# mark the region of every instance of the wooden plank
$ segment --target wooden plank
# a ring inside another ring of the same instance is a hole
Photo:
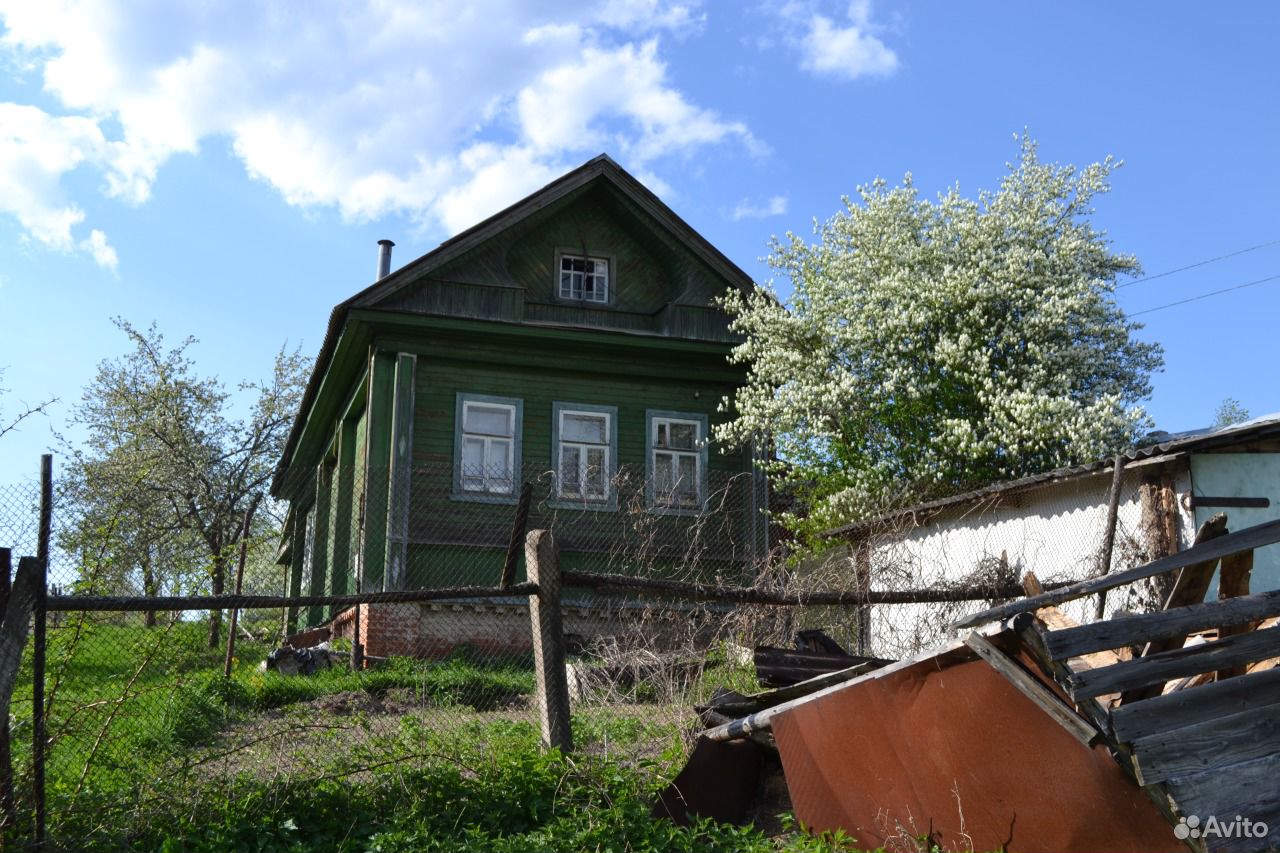
[[[1199,631],[1230,626],[1247,625],[1272,616],[1280,615],[1280,589],[1248,596],[1198,604],[1154,613],[1121,616],[1088,625],[1050,631],[1046,636],[1046,645],[1054,660],[1060,660],[1161,638],[1180,636]]]
[[[643,594],[674,595],[700,600],[715,600],[729,602],[786,606],[807,606],[872,603],[877,604],[932,603],[984,600],[1018,594],[1019,588],[1015,586],[1001,589],[975,586],[953,588],[853,591],[798,593],[781,593],[755,588],[718,586],[657,578],[643,578],[634,576],[565,570],[563,574],[563,584],[568,587],[627,590]]]
[[[1162,781],[1174,776],[1181,776],[1222,767],[1280,752],[1280,705],[1266,705],[1224,717],[1220,717],[1146,736],[1133,742],[1132,751],[1137,763],[1140,784],[1144,785]]]
[[[1237,598],[1248,595],[1254,559],[1254,551],[1249,551],[1222,559],[1219,581],[1219,599],[1223,600]],[[1252,631],[1257,627],[1256,622],[1247,624],[1220,625],[1218,633],[1219,638]],[[1245,674],[1246,667],[1241,664],[1234,667],[1222,670],[1217,673],[1217,679],[1221,680]]]
[[[1144,565],[1102,577],[1089,579],[1036,596],[1019,600],[985,610],[958,621],[951,626],[955,629],[969,628],[989,622],[1002,621],[1020,613],[1080,598],[1102,590],[1113,588],[1167,572],[1241,552],[1280,542],[1280,519],[1275,519],[1192,547]]]
[[[211,596],[92,596],[62,595],[48,596],[47,612],[104,612],[181,611],[237,607],[244,609],[272,609],[320,604],[328,604],[339,610],[359,604],[403,603],[472,598],[520,598],[537,593],[537,584],[526,582],[505,589],[487,586],[443,587],[334,596],[217,595]]]
[[[1113,463],[1113,476],[1110,490],[1105,530],[1098,574],[1103,577],[1110,573],[1118,514],[1119,499],[1122,483],[1125,460],[1124,455],[1116,454]],[[1098,593],[1095,611],[1095,618],[1101,620],[1105,615],[1106,589]]]
[[[1052,660],[1047,651],[1044,640],[1047,632],[1044,624],[1036,614],[1022,613],[1013,622],[1012,629],[1020,640],[1023,648],[1040,666],[1046,673],[1051,675],[1059,685],[1066,685],[1074,671],[1066,662]],[[1110,726],[1108,712],[1096,698],[1077,700],[1077,709],[1089,719],[1102,732],[1108,731]],[[1040,613],[1047,612],[1043,608]]]
[[[1079,716],[1058,697],[981,634],[971,632],[965,639],[965,644],[1001,674],[1015,687],[1084,745],[1091,746],[1100,736],[1098,729]]]
[[[500,578],[500,587],[508,588],[513,584],[520,553],[525,539],[532,496],[532,484],[526,480],[522,487],[505,558]]]
[[[1173,588],[1163,606],[1165,611],[1202,602],[1207,592],[1217,565],[1217,560],[1210,559],[1184,568],[1179,572]],[[1198,530],[1194,542],[1198,545],[1227,535],[1226,514],[1218,513],[1203,523]],[[1172,636],[1147,642],[1142,651],[1143,658],[1171,649],[1182,647],[1186,640],[1184,636]],[[1120,705],[1159,695],[1163,685],[1153,684],[1146,687],[1129,689],[1120,698]]]
[[[1160,684],[1170,680],[1274,656],[1280,649],[1280,628],[1273,628],[1188,647],[1175,649],[1121,663],[1101,669],[1082,671],[1071,675],[1071,691],[1074,698],[1095,696],[1120,690],[1126,692],[1142,686]]]
[[[1178,728],[1260,707],[1280,704],[1280,668],[1250,674],[1224,682],[1206,685],[1163,695],[1118,708],[1112,712],[1112,729],[1118,741],[1129,742],[1171,729]]]
[[[1276,826],[1280,826],[1280,789],[1274,782],[1280,775],[1280,753],[1267,756],[1227,767],[1169,779],[1163,784],[1182,814],[1199,816],[1202,829],[1210,815],[1224,823],[1233,823],[1237,815],[1253,821],[1261,820],[1269,825],[1268,837],[1202,838],[1207,851],[1248,851],[1252,853],[1267,849],[1268,842],[1275,843]]]
[[[32,626],[32,614],[39,590],[40,572],[39,561],[30,557],[24,557],[19,560],[19,567],[11,586],[0,626],[0,709],[7,715],[11,696],[16,682],[29,632]]]

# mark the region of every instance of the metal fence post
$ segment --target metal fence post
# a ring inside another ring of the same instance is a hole
[[[528,533],[525,546],[526,567],[529,581],[538,585],[538,592],[529,598],[532,638],[536,676],[536,701],[544,745],[565,752],[572,751],[572,739],[561,605],[561,578],[558,547],[550,530],[535,530]]]

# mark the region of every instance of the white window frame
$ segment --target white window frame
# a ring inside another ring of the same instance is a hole
[[[602,256],[561,251],[557,253],[556,268],[556,294],[560,300],[580,303],[605,305],[609,303],[612,289],[612,278],[613,258]],[[577,261],[583,264],[584,270],[566,270],[565,265]],[[590,296],[587,291],[589,279],[592,284]],[[566,288],[565,273],[569,275]]]
[[[616,509],[617,497],[614,481],[616,471],[617,407],[557,402],[553,404],[553,430],[552,453],[556,475],[556,505],[566,508],[591,509]],[[602,469],[603,495],[591,495],[566,491],[561,476],[563,450],[567,447],[579,447],[579,484],[586,481],[588,449],[601,449],[605,455]],[[602,443],[572,441],[562,438],[564,418],[571,415],[604,418],[606,441]]]
[[[454,498],[495,502],[514,502],[517,498],[520,486],[522,417],[523,403],[518,399],[463,393],[458,393],[456,406]],[[511,477],[505,478],[482,471],[479,477],[479,486],[473,485],[478,476],[463,470],[466,445],[474,440],[482,443],[482,459],[487,463],[499,442],[506,442],[506,465]],[[467,412],[474,407],[505,409],[509,414],[510,436],[466,430]]]
[[[698,514],[703,510],[707,497],[707,470],[708,420],[705,415],[689,413],[648,410],[646,420],[646,478],[648,505],[655,511],[678,514]],[[658,473],[663,466],[669,466],[672,482],[679,482],[680,459],[692,459],[694,464],[694,498],[692,502],[677,502],[674,497],[680,490],[675,490],[669,495],[660,494],[657,489]],[[693,426],[697,432],[693,447],[689,449],[659,445],[659,426],[666,426],[668,438],[671,424]],[[661,455],[669,458],[660,460]]]

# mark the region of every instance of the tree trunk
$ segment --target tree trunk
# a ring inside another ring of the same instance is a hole
[[[220,548],[213,558],[211,572],[211,595],[223,595],[225,584],[225,557]],[[222,613],[221,609],[212,609],[210,613],[210,622],[208,646],[213,650],[221,647],[221,633]]]
[[[142,560],[143,590],[145,597],[156,597],[159,591],[151,554],[149,548],[144,554]],[[150,610],[144,612],[144,626],[152,629],[157,623],[157,616],[156,611]]]

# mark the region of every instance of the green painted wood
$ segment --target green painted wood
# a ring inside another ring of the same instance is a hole
[[[376,591],[385,589],[388,541],[386,537],[394,396],[396,354],[375,349],[370,356],[369,392],[366,417],[364,506],[362,516],[362,554],[360,591]]]
[[[300,413],[302,423],[296,440],[286,455],[286,467],[273,483],[273,494],[292,500],[297,499],[296,488],[304,476],[298,472],[315,465],[332,437],[332,424],[345,416],[342,408],[350,399],[353,388],[362,380],[366,372],[368,343],[373,333],[372,327],[363,323],[349,324],[340,336],[332,358],[327,365],[314,401],[307,411]]]
[[[293,537],[291,554],[292,554],[288,584],[288,596],[301,596],[303,585],[303,568],[307,528],[306,517],[309,507],[303,507],[296,517],[292,533]],[[286,612],[286,632],[295,633],[299,628],[299,607],[289,607]]]
[[[581,349],[617,348],[643,350],[653,352],[702,354],[713,360],[719,360],[733,349],[728,342],[666,337],[661,335],[628,334],[608,328],[556,328],[532,324],[508,323],[496,320],[488,322],[477,319],[378,311],[370,309],[353,309],[348,316],[348,327],[354,329],[363,324],[378,328],[379,332],[398,333],[413,329],[416,337],[423,330],[431,330],[430,341],[441,340],[449,336],[464,337],[480,335],[493,340],[520,339],[536,350],[538,342],[553,342]],[[743,368],[731,368],[730,372],[743,373]]]
[[[523,412],[521,475],[549,472],[554,466],[554,410],[557,403],[608,408],[616,413],[614,463],[634,476],[642,489],[648,454],[646,410],[672,411],[706,420],[709,431],[725,417],[717,407],[746,378],[744,368],[726,362],[735,340],[715,299],[743,282],[709,260],[700,238],[657,221],[646,199],[633,197],[604,181],[554,198],[500,232],[489,232],[385,295],[350,309],[289,461],[294,468],[316,465],[338,435],[335,473],[322,526],[325,587],[334,592],[380,589],[396,582],[386,568],[400,546],[401,521],[390,514],[393,464],[394,399],[414,396],[412,428],[402,433],[414,468],[407,532],[410,540],[453,540],[469,528],[508,527],[509,507],[474,505],[463,510],[450,493],[456,457],[456,399],[461,393],[520,399]],[[558,252],[604,256],[610,260],[610,300],[604,307],[559,298]],[[618,526],[621,508],[593,513],[562,507],[574,531],[562,544],[606,542]],[[720,454],[713,445],[703,467],[713,477],[750,471],[748,453]],[[394,354],[417,355],[419,368],[408,386],[395,378]],[[687,520],[662,519],[662,535],[676,538]],[[364,412],[348,409],[363,398]],[[407,575],[423,573],[408,564]]]
[[[416,391],[417,409],[413,441],[416,467],[453,463],[456,397],[459,393],[508,398],[518,396],[523,402],[523,452],[526,463],[552,467],[553,413],[555,403],[576,403],[617,409],[617,453],[619,465],[643,468],[646,461],[647,410],[682,412],[708,418],[709,428],[724,421],[724,414],[717,411],[720,398],[733,388],[727,384],[699,382],[696,377],[682,377],[665,383],[655,380],[638,380],[625,377],[602,377],[570,371],[552,375],[535,368],[501,368],[468,364],[463,351],[420,361]],[[709,471],[736,472],[749,470],[749,456],[743,453],[722,454],[713,443],[707,458]]]
[[[316,480],[316,498],[313,537],[311,577],[309,579],[308,592],[312,595],[323,595],[329,577],[328,564],[328,555],[329,529],[333,488],[331,469],[327,464],[323,464],[317,469]],[[307,625],[318,625],[325,617],[325,611],[323,606],[311,606],[307,612]]]
[[[412,444],[416,364],[417,356],[400,352],[396,357],[394,371],[387,516],[386,589],[404,589],[406,549],[411,499],[412,459]]]
[[[328,559],[330,573],[329,592],[337,596],[355,593],[353,580],[354,576],[352,564],[354,551],[352,547],[355,512],[354,500],[356,485],[357,417],[338,424],[338,451],[333,474],[334,482],[331,500],[331,514]],[[330,618],[335,615],[331,608],[326,615]]]

